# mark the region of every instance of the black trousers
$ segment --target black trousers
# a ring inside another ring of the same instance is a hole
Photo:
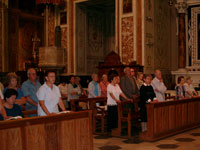
[[[111,132],[111,130],[118,127],[118,114],[117,105],[113,106],[108,106],[107,113],[108,111],[107,124],[107,131],[110,132]]]

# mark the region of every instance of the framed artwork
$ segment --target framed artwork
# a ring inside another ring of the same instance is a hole
[[[123,0],[123,14],[130,13],[132,12],[132,0]]]
[[[67,11],[65,10],[66,11],[61,11],[60,14],[60,25],[67,25]]]

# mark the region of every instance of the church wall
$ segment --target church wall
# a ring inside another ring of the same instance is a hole
[[[9,9],[8,12],[8,35],[7,33],[8,39],[8,54],[9,52],[8,57],[9,55],[7,62],[8,60],[8,66],[9,70],[7,71],[14,71],[18,70],[18,53],[17,55],[19,46],[18,40],[19,30],[18,31],[19,27],[19,11],[17,10]]]
[[[144,69],[145,73],[149,73],[153,74],[155,69],[159,69],[162,71],[164,79],[168,88],[172,88],[174,86],[172,74],[171,76],[171,70],[176,70],[178,66],[178,44],[177,37],[176,32],[177,34],[176,19],[176,11],[174,6],[169,6],[168,1],[149,0],[145,2],[145,56],[145,62]]]
[[[3,36],[2,27],[3,29],[2,25],[3,19],[2,21],[3,14],[2,16],[2,11],[4,10],[0,9],[0,71],[2,71],[3,67],[3,54],[2,56],[3,52],[3,45],[2,44]]]
[[[120,20],[119,24],[120,28],[120,38],[119,36],[120,42],[119,40],[120,46],[120,53],[121,59],[123,64],[128,64],[133,61],[136,61],[137,64],[144,65],[144,55],[143,53],[144,49],[142,45],[144,41],[143,36],[144,32],[143,23],[144,25],[143,18],[143,5],[144,1],[143,0],[139,1],[135,0],[126,0],[124,1],[120,1],[120,12],[119,14]]]

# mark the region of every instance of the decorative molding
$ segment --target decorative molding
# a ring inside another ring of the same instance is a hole
[[[191,33],[190,37],[192,49],[191,53],[192,55],[192,66],[200,66],[200,60],[198,60],[198,29],[197,31],[198,27],[198,14],[200,14],[200,7],[195,7],[191,9]]]
[[[177,8],[178,13],[186,13],[188,6],[186,2],[179,2],[175,4],[176,10]]]
[[[126,17],[128,18],[123,18],[121,23],[122,25],[120,26],[122,26],[121,30],[122,30],[121,34],[122,50],[122,63],[127,64],[128,64],[133,61],[133,57],[134,53],[133,55],[134,50],[133,41],[134,40],[133,37],[133,17]]]

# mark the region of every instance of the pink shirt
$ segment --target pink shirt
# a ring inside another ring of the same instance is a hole
[[[106,97],[107,97],[107,87],[109,83],[110,82],[105,82],[101,81],[99,84],[99,85],[101,89],[101,96]]]

